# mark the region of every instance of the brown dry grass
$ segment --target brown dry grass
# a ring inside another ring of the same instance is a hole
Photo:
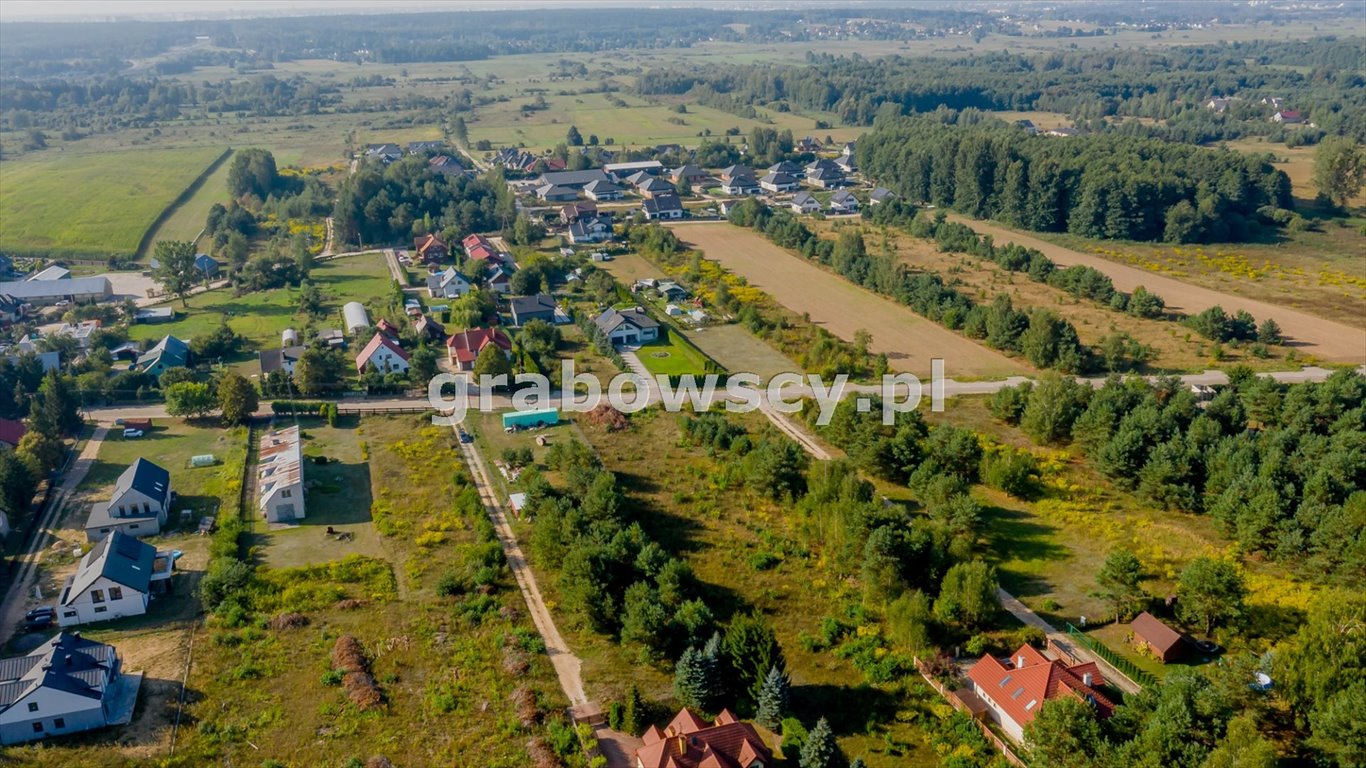
[[[725,223],[674,225],[673,230],[688,246],[702,250],[705,256],[722,264],[794,312],[808,314],[812,322],[822,326],[843,340],[852,341],[859,330],[867,330],[872,335],[871,351],[887,354],[891,369],[929,376],[932,357],[945,359],[947,375],[956,378],[984,377],[991,378],[1022,374],[1034,370],[1022,361],[1014,360],[944,328],[898,304],[852,284],[771,243],[757,233]]]
[[[1192,315],[1217,304],[1230,313],[1245,309],[1259,320],[1271,317],[1277,321],[1290,346],[1303,355],[1310,355],[1324,362],[1366,364],[1366,328],[1358,321],[1355,326],[1311,314],[1307,312],[1229,292],[1193,284],[1140,268],[1117,263],[1106,258],[1065,247],[989,222],[974,220],[952,213],[949,218],[965,223],[980,233],[992,235],[999,244],[1011,242],[1038,249],[1061,266],[1080,264],[1093,267],[1109,276],[1118,290],[1130,291],[1141,285],[1163,297],[1169,309]]]

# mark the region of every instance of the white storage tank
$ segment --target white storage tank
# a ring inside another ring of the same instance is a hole
[[[291,328],[285,328],[282,333],[282,347],[286,348],[298,345],[298,335],[295,329]]]
[[[357,331],[371,327],[367,312],[364,307],[360,302],[353,301],[343,305],[343,314],[346,330],[348,334],[353,334]]]

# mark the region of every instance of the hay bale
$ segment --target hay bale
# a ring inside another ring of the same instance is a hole
[[[529,661],[527,655],[523,652],[514,648],[504,648],[503,653],[502,665],[504,672],[513,677],[518,677],[525,674],[529,669]]]
[[[307,616],[300,613],[288,612],[277,615],[268,621],[268,627],[275,630],[284,630],[301,628],[307,626],[310,622]]]
[[[527,687],[523,686],[514,690],[511,695],[511,699],[518,718],[523,727],[529,728],[537,725],[540,721],[542,713],[537,702],[535,693]]]
[[[527,749],[532,768],[563,768],[564,762],[543,737],[535,737],[527,743]]]
[[[364,600],[355,598],[347,598],[339,601],[334,604],[334,608],[341,610],[353,610],[364,607],[368,602]]]
[[[337,639],[331,656],[334,668],[340,669],[347,672],[363,672],[368,671],[369,661],[361,643],[352,635],[342,635]]]

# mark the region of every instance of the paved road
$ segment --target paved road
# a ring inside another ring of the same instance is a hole
[[[28,609],[32,587],[38,574],[38,554],[52,543],[50,532],[60,520],[68,498],[83,480],[94,462],[108,429],[102,426],[96,428],[78,456],[66,473],[36,530],[19,556],[20,564],[13,583],[7,586],[3,600],[0,604],[0,646],[8,640]]]
[[[1084,662],[1091,661],[1095,662],[1105,675],[1106,682],[1119,688],[1127,694],[1136,694],[1142,689],[1139,685],[1103,659],[1093,654],[1087,649],[1077,643],[1065,632],[1058,630],[1018,600],[1003,589],[997,588],[997,596],[1003,608],[1021,622],[1044,632],[1048,639],[1072,656]]]

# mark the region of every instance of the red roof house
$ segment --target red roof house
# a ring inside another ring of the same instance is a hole
[[[392,338],[397,339],[399,335],[399,330],[397,326],[382,317],[376,324],[377,330]]]
[[[471,370],[475,361],[484,348],[492,344],[507,353],[511,353],[512,343],[506,333],[497,328],[476,328],[451,335],[446,342],[450,361],[460,370]]]
[[[467,254],[474,247],[481,245],[492,248],[491,242],[482,235],[472,234],[465,237],[462,241],[462,245]]]
[[[1130,625],[1135,643],[1143,645],[1158,658],[1165,663],[1178,659],[1185,649],[1185,642],[1182,635],[1146,611],[1134,618]]]
[[[1035,718],[1045,701],[1063,696],[1074,696],[1093,705],[1099,718],[1108,718],[1115,705],[1097,690],[1106,682],[1094,661],[1070,666],[1060,661],[1049,659],[1028,644],[1020,647],[1009,659],[1001,660],[988,654],[972,666],[968,674],[972,691],[986,703],[988,717],[997,722],[1006,733],[1019,743],[1023,741],[1025,727]]]
[[[446,260],[449,256],[449,247],[439,238],[434,233],[414,238],[414,248],[425,263],[435,263]]]
[[[467,250],[467,254],[468,258],[473,261],[480,261],[487,260],[495,264],[501,263],[501,258],[497,251],[490,245],[481,244]]]
[[[643,744],[633,755],[631,764],[639,768],[768,768],[774,764],[772,754],[751,724],[739,721],[729,710],[723,710],[714,723],[709,724],[685,708],[663,729],[653,726],[642,735]]]
[[[28,430],[26,426],[22,421],[9,419],[0,419],[0,442],[13,448],[18,446],[19,443]]]
[[[356,358],[356,366],[358,373],[364,373],[368,367],[383,373],[395,372],[399,373],[406,372],[409,367],[410,355],[397,344],[394,340],[380,332],[376,332],[370,341]]]

